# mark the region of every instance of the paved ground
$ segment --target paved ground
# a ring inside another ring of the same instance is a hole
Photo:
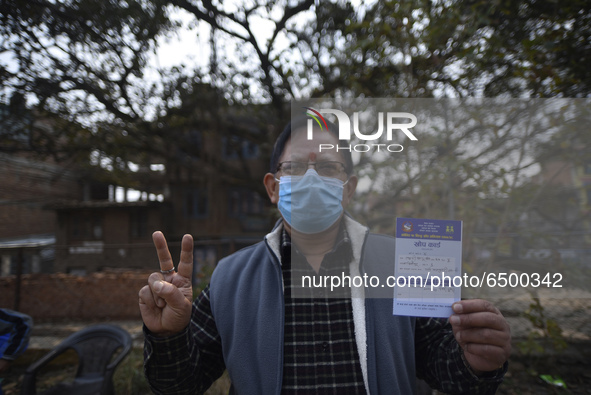
[[[131,335],[134,343],[134,347],[143,347],[142,321],[138,320],[126,320],[124,321],[80,322],[73,321],[69,322],[35,323],[29,344],[29,349],[34,350],[50,350],[70,335],[90,325],[101,323],[106,323],[116,325],[128,331]]]

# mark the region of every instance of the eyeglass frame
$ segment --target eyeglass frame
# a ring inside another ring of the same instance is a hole
[[[343,184],[347,184],[350,178],[350,175],[347,171],[347,167],[344,163],[337,161],[318,161],[314,162],[292,161],[285,161],[278,163],[275,175],[279,172],[281,172],[281,168],[283,164],[288,163],[292,163],[307,164],[306,169],[309,169],[310,166],[313,166],[315,171],[317,172],[316,165],[324,163],[337,163],[341,165],[342,169],[339,175],[342,173],[346,175],[346,180],[340,180],[345,182]],[[331,178],[340,179],[339,177],[324,176],[322,177],[327,177]],[[275,181],[280,181],[276,176],[275,177]],[[304,173],[300,175],[295,176],[303,176]]]

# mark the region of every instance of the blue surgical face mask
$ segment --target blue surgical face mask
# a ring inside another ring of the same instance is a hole
[[[342,203],[343,189],[345,183],[341,180],[329,177],[319,176],[314,169],[310,169],[302,176],[284,176],[279,179],[279,198],[278,207],[285,221],[296,231],[307,234],[314,234],[324,231],[334,224],[340,217],[343,211]]]

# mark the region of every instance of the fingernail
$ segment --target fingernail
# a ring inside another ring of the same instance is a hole
[[[453,325],[459,325],[460,323],[460,317],[455,315],[452,315],[449,319],[450,323]]]
[[[153,287],[154,291],[159,292],[162,290],[163,285],[161,281],[156,281],[155,283],[154,281]]]
[[[463,309],[463,307],[460,303],[456,303],[452,305],[452,308],[455,313],[462,313]]]

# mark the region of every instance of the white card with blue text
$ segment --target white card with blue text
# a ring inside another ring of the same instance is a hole
[[[397,218],[396,229],[396,248],[394,297],[393,314],[403,316],[434,317],[448,318],[452,313],[451,305],[461,299],[462,273],[462,221],[407,218]]]

